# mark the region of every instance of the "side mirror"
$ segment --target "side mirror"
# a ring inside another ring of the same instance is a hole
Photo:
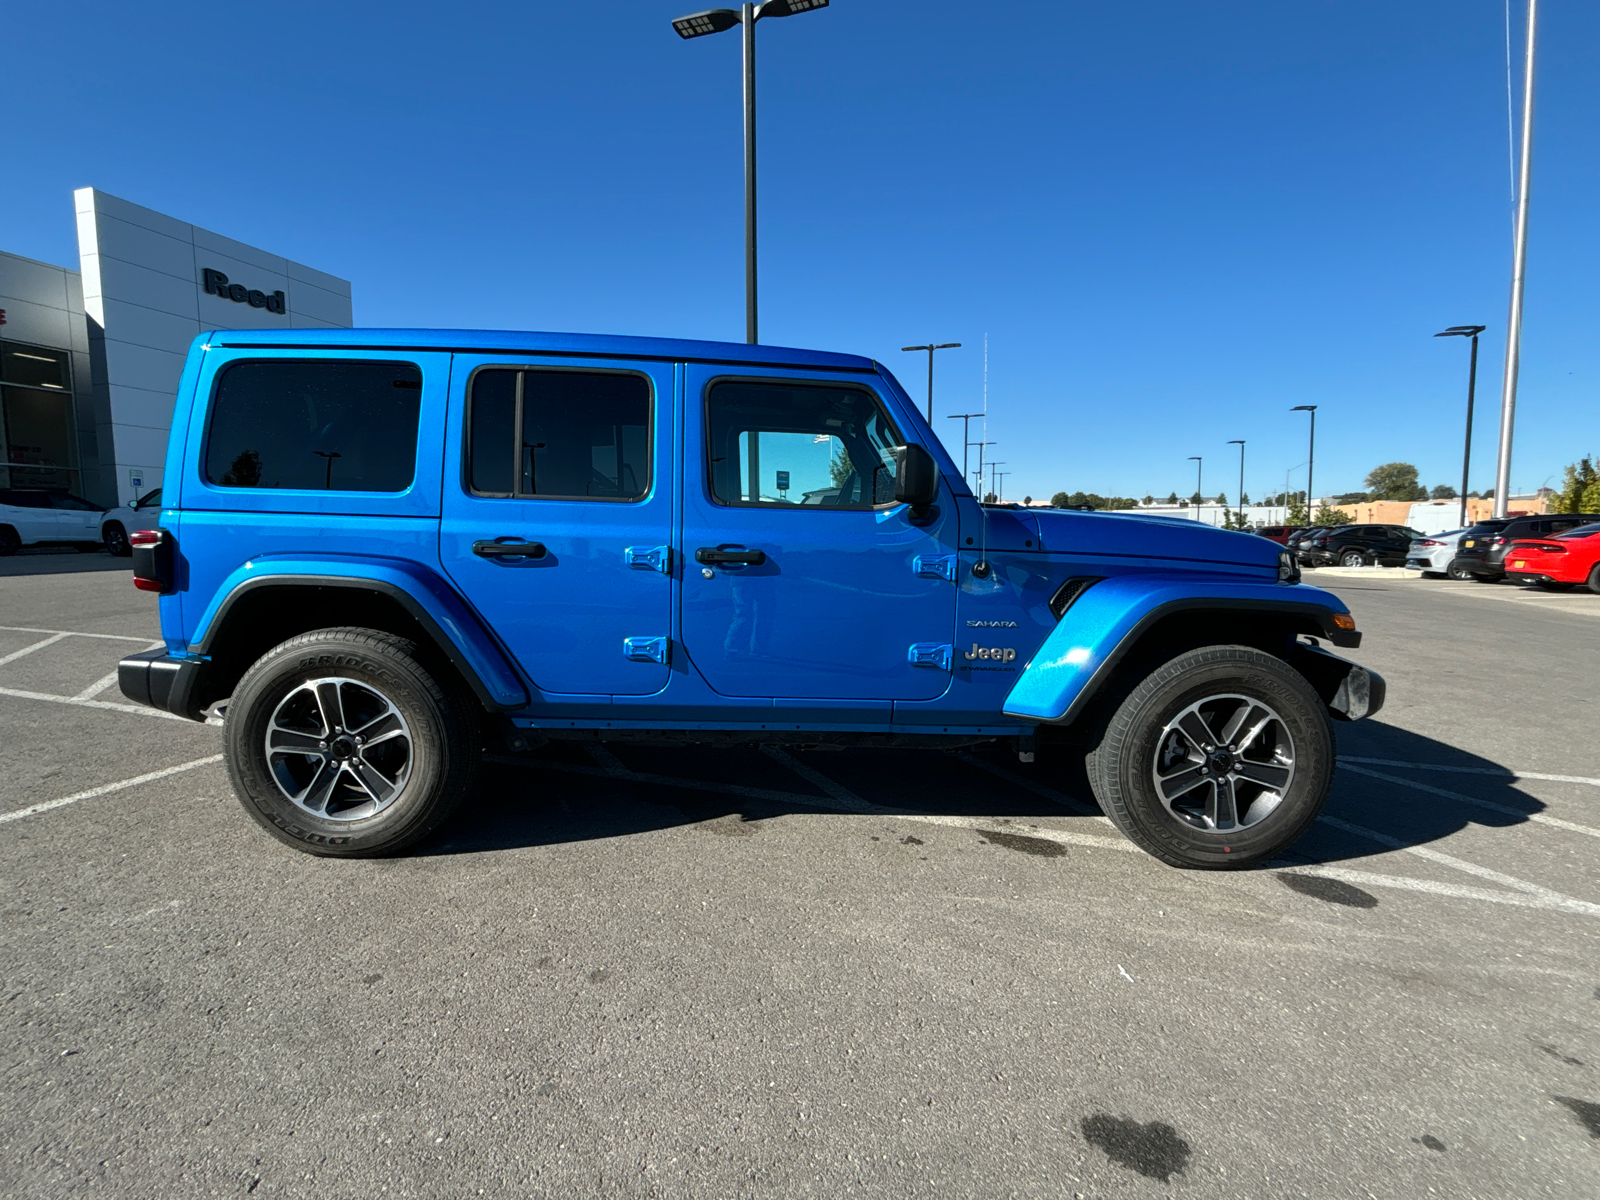
[[[894,499],[898,503],[905,503],[916,509],[926,508],[938,500],[939,476],[934,458],[923,446],[914,443],[894,448],[896,467]]]

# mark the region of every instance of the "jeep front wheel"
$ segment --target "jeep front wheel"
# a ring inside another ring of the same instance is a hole
[[[247,812],[281,841],[314,855],[358,857],[395,853],[420,841],[447,819],[472,785],[480,750],[475,705],[454,696],[417,660],[413,643],[388,633],[343,627],[306,633],[274,647],[245,673],[226,708],[224,752],[232,784]]]
[[[1088,761],[1090,782],[1106,814],[1129,839],[1173,867],[1243,868],[1268,860],[1299,838],[1321,810],[1331,783],[1334,756],[1333,731],[1322,700],[1303,677],[1278,658],[1245,646],[1212,646],[1185,653],[1154,670],[1122,702]]]

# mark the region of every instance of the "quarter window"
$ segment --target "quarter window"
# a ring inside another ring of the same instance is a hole
[[[373,361],[282,361],[239,362],[224,369],[215,391],[205,460],[207,481],[221,487],[394,493],[406,490],[413,480],[423,372],[413,363]]]
[[[713,499],[727,505],[869,509],[894,503],[895,477],[894,450],[902,441],[874,394],[862,388],[770,380],[717,382],[709,390],[706,406],[710,486]]]
[[[492,368],[476,372],[470,390],[467,473],[470,491],[485,496],[639,501],[650,491],[650,438],[651,386],[645,376],[624,372],[522,370]]]

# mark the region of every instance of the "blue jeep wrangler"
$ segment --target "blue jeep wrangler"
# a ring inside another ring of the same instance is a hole
[[[1335,760],[1331,719],[1359,719],[1381,706],[1383,680],[1318,645],[1357,646],[1354,618],[1333,594],[1299,584],[1295,561],[1272,541],[1179,520],[980,504],[892,374],[869,358],[762,346],[577,335],[344,329],[202,334],[190,349],[176,402],[166,462],[161,527],[134,535],[135,583],[159,594],[164,649],[121,661],[126,696],[198,720],[223,711],[227,769],[244,808],[278,839],[314,854],[356,856],[397,852],[431,833],[469,794],[486,744],[522,752],[552,739],[946,748],[1000,742],[1023,754],[1082,755],[1103,810],[1140,847],[1178,867],[1240,867],[1268,859],[1306,830],[1324,802]]]

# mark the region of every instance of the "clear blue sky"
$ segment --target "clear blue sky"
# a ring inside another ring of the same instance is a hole
[[[1414,461],[1427,483],[1458,482],[1467,346],[1428,335],[1453,323],[1485,323],[1473,488],[1491,485],[1511,245],[1502,0],[1341,0],[1013,4],[836,0],[830,9],[759,26],[764,342],[872,354],[921,396],[925,360],[898,347],[933,340],[966,344],[940,354],[937,411],[971,411],[980,401],[982,337],[990,335],[990,436],[1009,471],[1008,498],[1078,489],[1136,495],[1193,491],[1192,453],[1206,456],[1206,491],[1237,489],[1236,436],[1249,439],[1247,490],[1260,496],[1304,460],[1305,418],[1291,404],[1319,403],[1318,492],[1353,490],[1379,461]],[[738,34],[680,42],[668,24],[696,0],[420,4],[407,2],[222,5],[151,0],[144,4],[12,5],[4,23],[5,188],[0,191],[0,248],[56,263],[77,262],[69,191],[88,184],[352,279],[361,324],[581,330],[742,340],[743,330]],[[1528,490],[1600,443],[1599,5],[1556,0],[1544,6],[1526,327],[1514,486]]]

